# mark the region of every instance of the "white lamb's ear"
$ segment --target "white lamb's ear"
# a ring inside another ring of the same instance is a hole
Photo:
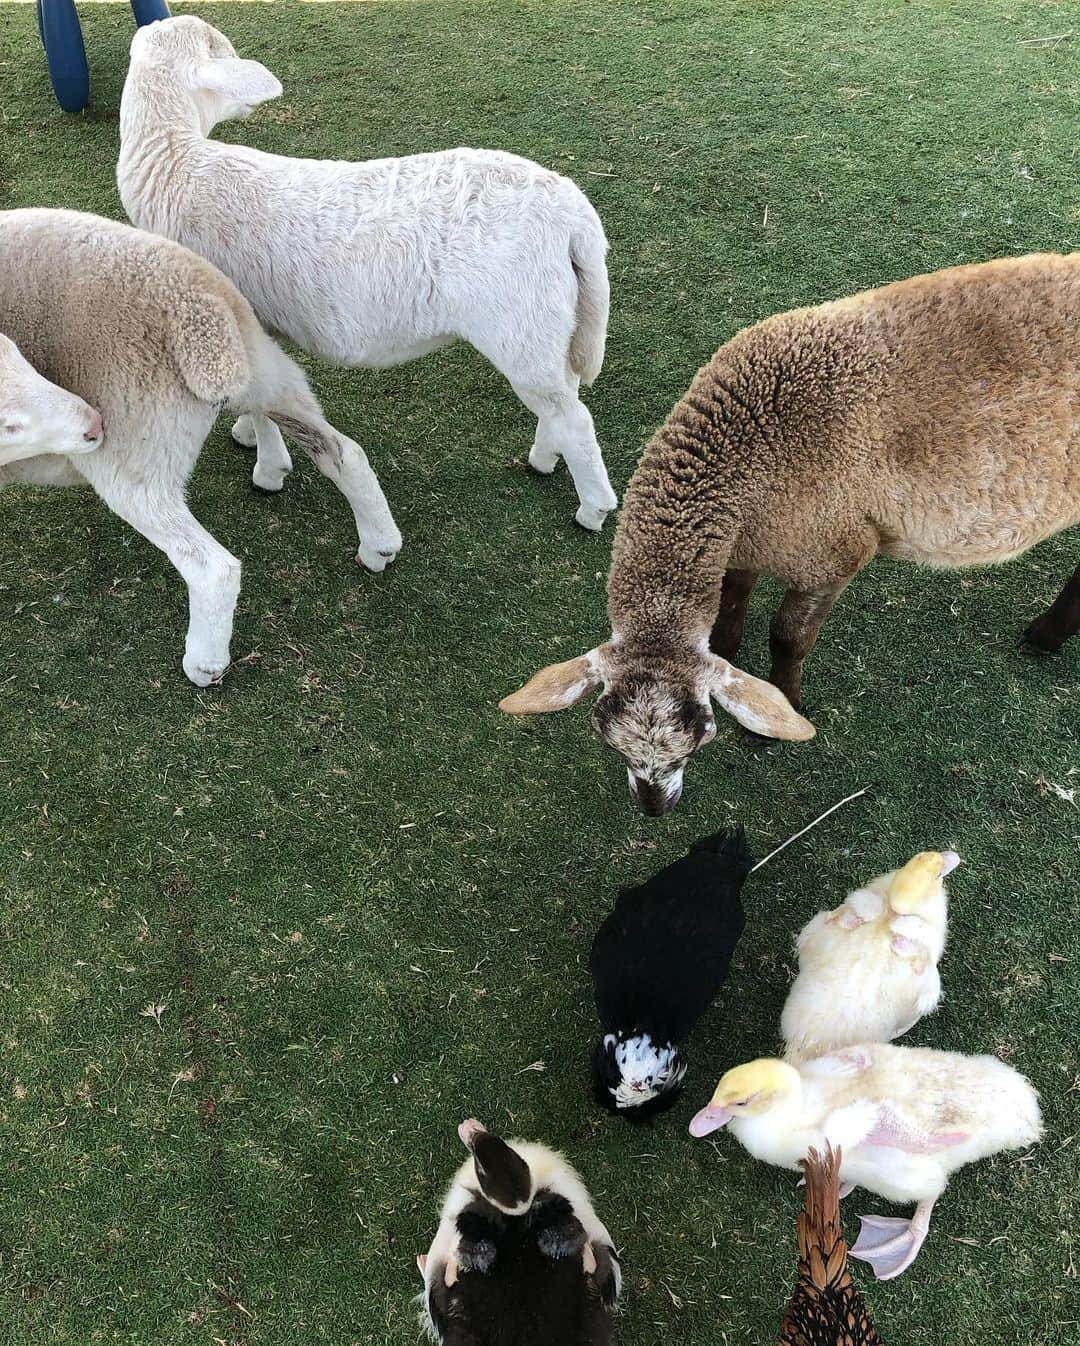
[[[803,741],[813,738],[816,732],[814,726],[794,709],[784,694],[771,684],[744,672],[720,657],[710,656],[712,671],[708,686],[711,696],[744,727],[762,736],[785,740]]]
[[[280,82],[265,66],[255,61],[236,58],[225,58],[204,62],[197,67],[193,79],[194,86],[238,103],[253,106],[281,96],[283,91]]]
[[[523,715],[545,713],[565,709],[575,704],[604,680],[601,670],[601,651],[597,648],[577,658],[549,666],[539,671],[517,691],[503,698],[499,703],[499,708],[506,713]]]

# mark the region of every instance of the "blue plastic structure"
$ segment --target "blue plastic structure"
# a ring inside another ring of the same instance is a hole
[[[68,112],[80,112],[88,103],[90,82],[88,67],[79,19],[73,0],[37,0],[37,16],[40,36],[44,47],[51,84],[61,108]],[[170,16],[170,12],[163,0],[130,0],[137,27]]]

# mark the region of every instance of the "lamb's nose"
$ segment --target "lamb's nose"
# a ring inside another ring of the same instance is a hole
[[[101,416],[98,411],[91,409],[89,424],[87,429],[84,433],[83,438],[88,442],[93,442],[99,440],[103,434],[103,424]]]

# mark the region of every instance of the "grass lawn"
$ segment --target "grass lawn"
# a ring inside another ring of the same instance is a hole
[[[619,763],[592,743],[581,711],[521,724],[499,715],[495,702],[541,664],[580,653],[605,635],[603,583],[611,538],[575,529],[570,482],[525,473],[532,423],[495,371],[464,346],[380,375],[307,364],[330,417],[366,444],[406,538],[400,561],[377,579],[358,570],[348,507],[306,463],[272,500],[251,492],[249,458],[217,427],[191,486],[194,511],[246,565],[230,675],[221,690],[197,692],[179,669],[187,601],[168,563],[87,494],[6,492],[0,500],[0,854],[0,1319],[6,1343],[398,1346],[417,1341],[414,1253],[427,1245],[466,1115],[567,1149],[625,1254],[624,1345],[769,1343],[790,1283],[797,1198],[791,1175],[755,1164],[727,1137],[693,1143],[685,1123],[728,1065],[774,1050],[796,929],[852,886],[927,846],[954,845],[968,862],[955,878],[945,1006],[911,1041],[1006,1057],[1038,1084],[1049,1130],[1042,1147],[970,1168],[953,1181],[917,1267],[891,1285],[856,1269],[885,1340],[899,1346],[1027,1346],[1075,1339],[1080,1312],[1077,1250],[1079,646],[1039,663],[1017,653],[1017,636],[1076,566],[1075,531],[999,571],[937,574],[878,561],[842,599],[808,668],[806,699],[820,730],[814,743],[750,754],[729,722],[688,769],[684,802],[659,823],[634,814]],[[574,176],[597,206],[610,237],[613,307],[607,366],[588,397],[616,488],[699,364],[741,326],[772,312],[961,261],[1080,245],[1080,37],[1038,44],[1077,27],[1074,3],[623,0],[190,6],[282,77],[285,98],[220,133],[273,151],[358,158],[476,143],[518,151]],[[861,785],[873,791],[779,856],[748,887],[749,926],[720,1004],[693,1040],[687,1098],[653,1129],[617,1125],[590,1105],[584,1063],[594,1029],[587,947],[619,884],[640,879],[717,825],[742,819],[759,854]],[[53,204],[121,215],[114,185],[118,105],[133,21],[126,5],[83,6],[94,99],[84,117],[64,117],[51,98],[30,6],[0,4],[0,205]],[[744,663],[762,673],[770,592],[756,594]],[[847,1203],[847,1228],[883,1202],[860,1192]]]

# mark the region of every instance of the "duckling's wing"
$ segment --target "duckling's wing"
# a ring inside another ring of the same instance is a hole
[[[561,1196],[549,1196],[536,1200],[526,1217],[526,1222],[534,1236],[542,1254],[553,1261],[580,1255],[585,1247],[587,1238],[583,1225],[576,1217],[572,1206],[566,1198]]]
[[[961,1130],[930,1132],[909,1117],[900,1115],[885,1103],[880,1108],[876,1123],[865,1139],[866,1145],[896,1149],[912,1155],[931,1155],[965,1143],[969,1138],[969,1132]]]
[[[865,887],[856,890],[849,894],[842,907],[838,911],[855,917],[860,924],[879,919],[884,914],[886,907],[886,899],[882,894],[871,888]]]
[[[854,1076],[870,1068],[872,1063],[869,1053],[858,1046],[828,1054],[803,1063],[799,1067],[801,1074],[823,1078],[837,1079]]]
[[[860,1144],[867,1143],[879,1125],[880,1105],[868,1099],[861,1099],[833,1110],[826,1116],[822,1128],[825,1138],[835,1148],[842,1149],[844,1153],[850,1155]]]

